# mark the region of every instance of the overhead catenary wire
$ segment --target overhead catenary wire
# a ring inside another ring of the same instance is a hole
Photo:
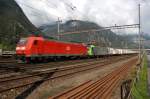
[[[45,13],[44,14],[42,10],[37,9],[25,3],[19,1],[18,4],[31,9],[30,10],[32,10],[32,12],[34,12],[34,13],[30,13],[36,17],[41,17],[41,16],[44,16],[49,21],[51,22],[52,21],[51,18],[48,16],[48,14]],[[58,17],[58,16],[51,14],[52,16]],[[49,13],[50,14],[50,13]]]
[[[81,15],[81,17],[85,17],[85,15],[74,5],[68,0],[61,0],[59,1],[63,1],[65,5],[69,7],[73,12],[73,13],[77,12],[75,13],[79,13],[75,15]],[[87,16],[87,21],[89,19],[87,15],[86,18]],[[76,17],[75,19],[77,19]]]
[[[76,31],[70,32],[66,32],[62,34],[60,34],[60,36],[64,35],[75,34],[86,32],[86,33],[91,32],[95,32],[107,30],[115,29],[119,29],[132,28],[138,28],[139,24],[132,24],[128,25],[117,25],[119,26],[114,25],[116,26],[104,27],[100,29],[92,29],[88,30]]]

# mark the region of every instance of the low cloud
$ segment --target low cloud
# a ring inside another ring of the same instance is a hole
[[[16,0],[32,23],[38,26],[45,24],[50,24],[57,21],[58,16],[59,17],[64,21],[71,19],[76,19],[93,21],[102,26],[111,26],[115,24],[119,25],[130,24],[134,24],[138,23],[138,6],[139,2],[142,3],[141,9],[142,19],[142,28],[144,32],[146,32],[150,31],[150,27],[149,29],[150,23],[150,18],[149,20],[150,14],[150,4],[149,6],[150,1],[142,0]]]

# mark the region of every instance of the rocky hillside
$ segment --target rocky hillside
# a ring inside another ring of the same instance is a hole
[[[25,36],[33,31],[36,31],[37,30],[35,26],[31,23],[30,22],[25,15],[22,10],[15,1],[16,0],[0,0],[0,48],[7,49],[14,49],[15,47],[15,45],[19,38]]]
[[[90,43],[94,41],[95,41],[96,44],[100,46],[105,46],[119,48],[136,48],[137,46],[137,44],[132,41],[133,40],[124,36],[118,35],[109,30],[103,30],[105,31],[95,32],[84,33],[76,34],[71,34],[59,37],[61,38],[59,39],[64,41],[79,42]],[[68,21],[60,25],[60,33],[72,31],[76,31],[92,29],[102,29],[104,28],[92,22],[76,20],[71,20],[69,21]],[[52,38],[57,39],[57,23],[54,24],[45,26],[41,26],[40,28],[43,32],[43,35],[45,35],[49,37],[54,37]]]
[[[150,49],[150,35],[148,34],[144,34],[140,35],[142,36],[142,43],[146,49],[147,48]],[[132,41],[136,43],[138,46],[139,40],[139,36],[134,34],[130,35],[123,35],[125,39],[126,37],[127,39]]]

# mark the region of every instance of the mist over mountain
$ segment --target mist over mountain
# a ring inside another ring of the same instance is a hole
[[[141,36],[142,45],[146,48],[150,49],[148,48],[150,48],[149,44],[150,46],[150,34],[146,33],[142,33]],[[139,35],[133,34],[129,34],[131,35],[123,35],[123,37],[124,37],[128,40],[130,40],[138,45],[139,43]]]
[[[86,44],[95,41],[96,44],[100,46],[110,47],[121,48],[137,48],[138,46],[132,39],[131,40],[132,36],[127,37],[127,36],[118,35],[109,30],[101,30],[103,31],[95,32],[91,32],[87,33],[85,32],[81,33],[71,34],[60,36],[60,40],[64,41],[86,43]],[[102,29],[104,28],[95,23],[87,21],[75,20],[70,20],[64,23],[60,24],[60,34],[66,32],[78,31],[94,29]],[[57,39],[58,31],[57,33],[58,29],[57,23],[55,23],[53,24],[39,27],[42,31],[44,36],[53,37],[55,39]]]

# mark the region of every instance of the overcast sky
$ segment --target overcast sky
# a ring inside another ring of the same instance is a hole
[[[150,0],[16,0],[17,2],[23,10],[26,15],[29,19],[34,25],[39,26],[45,24],[50,24],[57,21],[58,17],[60,17],[64,23],[67,20],[71,19],[88,20],[96,23],[102,26],[111,26],[115,24],[120,25],[130,24],[134,24],[138,23],[138,7],[139,1],[141,4],[142,30],[146,33],[148,33],[150,30]]]

